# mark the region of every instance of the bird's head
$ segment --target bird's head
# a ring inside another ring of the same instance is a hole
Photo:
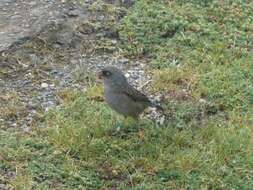
[[[127,81],[124,75],[121,70],[118,69],[118,68],[111,66],[109,66],[104,68],[98,73],[98,77],[104,81],[105,85],[125,85],[123,84],[127,83]]]

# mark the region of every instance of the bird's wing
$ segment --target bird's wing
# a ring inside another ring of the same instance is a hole
[[[139,101],[144,102],[151,103],[149,99],[148,100],[147,96],[142,93],[131,86],[130,85],[124,90],[124,94],[125,94],[131,98],[131,99],[135,101]]]

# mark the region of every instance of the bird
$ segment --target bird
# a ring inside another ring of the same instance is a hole
[[[111,108],[125,117],[131,117],[138,120],[140,114],[148,107],[156,107],[161,108],[160,106],[156,105],[150,101],[150,100],[146,95],[139,91],[129,84],[124,74],[121,70],[116,67],[112,66],[108,66],[104,68],[98,73],[98,78],[103,80],[104,86],[104,92],[105,100],[107,103]]]

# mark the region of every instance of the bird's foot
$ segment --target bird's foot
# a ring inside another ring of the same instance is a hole
[[[121,131],[121,130],[124,126],[124,124],[122,123],[117,123],[116,126],[116,130],[117,132]]]
[[[135,120],[131,118],[124,118],[126,119],[122,122],[117,122],[114,127],[108,130],[108,134],[114,136],[123,136],[121,135],[125,136],[128,133],[134,133],[139,131],[139,126],[138,121]]]
[[[119,135],[122,131],[122,129],[124,126],[122,122],[118,122],[114,125],[115,126],[109,129],[108,130],[108,134],[111,136],[115,136]]]
[[[138,121],[135,120],[131,118],[126,118],[124,121],[124,131],[127,132],[137,132],[139,127]]]

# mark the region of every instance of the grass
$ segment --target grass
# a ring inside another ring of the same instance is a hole
[[[17,176],[7,182],[16,189],[70,189],[104,189],[108,188],[127,189],[189,189],[250,189],[252,185],[252,176],[253,155],[252,148],[253,142],[252,138],[253,132],[252,127],[244,124],[221,127],[216,122],[205,128],[190,127],[180,130],[170,125],[158,128],[148,121],[144,120],[140,122],[139,127],[125,126],[128,131],[123,130],[117,133],[115,126],[122,119],[108,108],[104,103],[89,99],[84,94],[74,93],[75,100],[70,102],[60,110],[51,111],[46,118],[47,129],[43,128],[36,129],[30,134],[23,134],[7,131],[1,131],[1,157],[0,164],[2,173],[14,172]]]
[[[154,189],[252,189],[253,183],[253,94],[252,17],[251,13],[253,5],[251,1],[160,1],[139,0],[119,23],[117,28],[120,36],[120,52],[127,56],[139,59],[144,58],[149,60],[149,67],[154,74],[152,93],[161,92],[164,96],[163,104],[169,120],[158,129],[151,121],[144,119],[138,123],[126,122],[123,129],[117,132],[116,126],[124,120],[109,108],[103,101],[100,86],[92,86],[85,92],[64,91],[58,94],[66,102],[60,107],[51,111],[44,117],[44,121],[27,133],[12,129],[0,128],[0,183],[16,189]]]

